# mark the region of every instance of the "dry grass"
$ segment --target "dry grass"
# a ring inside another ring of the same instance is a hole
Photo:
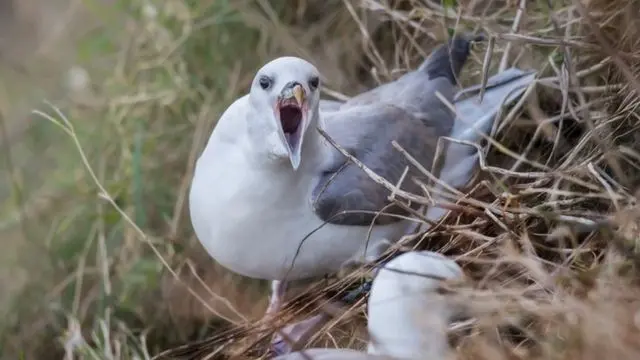
[[[11,185],[21,196],[8,198],[4,229],[19,243],[18,264],[11,271],[24,270],[26,283],[12,292],[10,314],[0,330],[5,344],[0,350],[6,358],[61,358],[67,344],[67,358],[143,359],[161,350],[221,333],[219,337],[189,351],[211,351],[216,340],[235,339],[235,348],[261,341],[257,326],[228,325],[259,317],[265,303],[261,284],[233,276],[214,266],[194,240],[185,209],[185,198],[194,159],[220,111],[244,90],[258,65],[274,55],[287,53],[314,59],[331,90],[351,94],[396,76],[419,63],[432,47],[454,32],[481,31],[496,38],[492,49],[477,48],[460,81],[464,84],[478,83],[486,71],[493,73],[506,64],[539,70],[539,79],[523,101],[501,116],[477,183],[463,195],[445,192],[443,204],[454,210],[442,222],[406,245],[439,250],[457,259],[469,277],[464,283],[449,285],[454,299],[468,305],[470,320],[457,327],[456,348],[461,358],[556,359],[637,358],[640,354],[640,317],[637,240],[640,215],[635,198],[640,172],[637,133],[640,52],[638,46],[640,1],[605,0],[523,1],[461,1],[445,11],[436,1],[330,1],[321,4],[304,1],[190,1],[168,0],[152,15],[143,1],[122,1],[116,5],[97,2],[88,8],[100,23],[78,39],[78,62],[90,71],[90,88],[53,99],[61,114],[41,105],[52,121],[40,121],[12,142]],[[362,347],[362,302],[313,341],[331,347],[336,337],[343,346]],[[318,283],[304,309],[292,304],[285,315],[315,311],[329,288]],[[333,290],[357,281],[356,272],[331,285]]]

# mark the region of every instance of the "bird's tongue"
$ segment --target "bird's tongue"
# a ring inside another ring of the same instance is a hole
[[[296,152],[298,145],[299,145],[303,119],[301,108],[294,106],[283,106],[280,110],[280,118],[282,129],[290,150],[292,153]]]

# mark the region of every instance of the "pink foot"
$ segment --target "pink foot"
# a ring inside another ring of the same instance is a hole
[[[268,307],[265,313],[265,317],[271,316],[279,311],[283,303],[287,288],[287,283],[283,281],[271,281],[271,295]]]

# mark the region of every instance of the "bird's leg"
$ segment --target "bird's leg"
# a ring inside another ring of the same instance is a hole
[[[326,312],[284,327],[273,338],[271,347],[272,351],[276,356],[286,354],[296,349],[296,346],[307,341],[322,326],[331,318]],[[363,259],[354,257],[346,261],[341,268],[340,272],[355,268],[356,266],[374,262],[386,251],[394,244],[392,242],[383,239],[367,248],[366,254]],[[267,313],[273,313],[277,312],[282,303],[282,299],[286,290],[286,284],[280,281],[272,281],[272,296]],[[356,297],[360,294],[369,290],[370,282],[355,290],[352,294],[348,294],[343,300],[348,301],[349,298]],[[375,268],[373,273],[377,272]]]
[[[304,343],[324,325],[331,318],[327,313],[322,313],[293,324],[286,326],[280,330],[280,333],[277,333],[272,340],[271,347],[273,353],[277,356],[289,353],[297,349],[298,346]]]
[[[283,303],[286,294],[287,286],[287,282],[283,281],[276,281],[271,281],[271,294],[269,304],[267,309],[265,313],[265,317],[268,317],[278,312]]]
[[[327,322],[329,318],[326,314],[320,314],[296,323],[283,327],[279,332],[275,334],[272,340],[272,351],[277,355],[285,354],[292,351],[296,345],[307,340],[312,335],[316,332],[318,328]],[[271,286],[271,295],[269,305],[264,317],[272,316],[278,312],[283,304],[287,289],[287,283],[283,281],[272,281]]]

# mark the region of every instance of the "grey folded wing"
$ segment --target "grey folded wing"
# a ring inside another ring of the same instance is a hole
[[[529,85],[535,80],[536,71],[524,71],[514,68],[510,68],[490,78],[487,83],[483,99],[480,103],[480,85],[467,88],[457,94],[455,104],[458,116],[450,136],[452,139],[468,141],[480,145],[484,135],[489,136],[498,113],[507,105],[511,103],[521,96]],[[479,156],[478,149],[474,146],[451,142],[446,151],[445,159],[441,167],[439,179],[447,185],[460,190],[470,183],[475,173],[479,168]],[[428,220],[435,222],[447,213],[446,209],[434,206],[429,208],[424,216]],[[438,191],[432,191],[432,197],[436,200],[441,196]],[[419,230],[424,231],[431,226],[425,222]],[[436,186],[436,190],[443,190],[441,186]],[[486,147],[481,150],[486,152]]]
[[[327,114],[325,130],[335,141],[377,174],[394,184],[398,182],[408,166],[407,176],[398,188],[413,193],[421,193],[421,188],[416,179],[426,182],[425,175],[409,163],[405,156],[392,146],[393,139],[428,170],[432,169],[438,138],[444,136],[467,141],[477,142],[490,133],[495,117],[502,107],[516,99],[535,78],[535,73],[522,71],[518,69],[509,69],[490,78],[486,86],[483,101],[479,102],[479,86],[467,88],[457,94],[455,105],[458,118],[434,95],[435,90],[424,92],[425,99],[412,102],[421,105],[422,112],[411,111],[412,105],[404,103],[401,107],[385,103],[372,103],[361,97],[345,103],[339,109]],[[321,171],[312,198],[316,214],[325,221],[335,224],[352,225],[388,224],[400,220],[408,211],[390,203],[388,190],[374,181],[356,165],[337,152],[332,153],[331,165]],[[458,187],[466,185],[477,167],[478,154],[475,147],[458,144],[448,144],[441,169],[434,174],[451,186]],[[435,86],[445,99],[453,101],[453,86],[443,82]],[[411,98],[411,93],[404,93],[401,88],[394,94],[376,94],[375,99],[393,98],[399,94],[404,99]]]
[[[410,165],[408,159],[391,144],[394,140],[427,169],[431,169],[439,137],[449,135],[453,125],[455,115],[435,95],[436,90],[446,98],[453,100],[454,87],[446,78],[431,79],[429,89],[424,90],[426,79],[417,74],[415,86],[405,80],[398,89],[386,88],[393,92],[381,97],[392,100],[384,102],[367,102],[357,97],[343,104],[338,110],[323,114],[325,130],[333,140],[377,174],[394,184],[399,181],[408,166],[408,174],[398,188],[413,193],[420,192],[420,185],[413,179],[426,177],[415,167]],[[354,163],[335,150],[330,156],[327,167],[320,170],[312,201],[316,214],[325,221],[335,224],[349,225],[389,224],[400,220],[407,211],[389,201],[390,191],[374,181]]]
[[[525,71],[515,68],[510,68],[489,78],[485,87],[484,96],[480,102],[480,85],[465,88],[455,96],[455,104],[457,117],[450,136],[452,139],[463,140],[477,143],[485,136],[491,135],[491,131],[496,117],[503,108],[521,96],[529,85],[535,80],[536,71]],[[440,171],[440,180],[453,187],[459,188],[467,185],[468,181],[472,178],[473,172],[478,166],[478,153],[475,147],[458,143],[449,143],[446,152],[445,160]]]
[[[479,37],[460,36],[452,38],[447,43],[436,48],[417,70],[408,73],[396,80],[377,87],[352,98],[341,105],[336,109],[322,112],[323,124],[327,133],[353,156],[377,174],[392,183],[398,183],[407,168],[407,176],[398,188],[413,193],[420,192],[420,184],[414,180],[427,176],[414,166],[409,166],[409,162],[405,155],[395,149],[392,144],[394,140],[412,156],[424,168],[431,169],[438,141],[441,136],[449,135],[454,123],[455,114],[436,94],[453,103],[456,79],[468,57],[471,43]],[[392,203],[389,198],[390,191],[374,181],[354,163],[335,150],[328,158],[326,167],[318,170],[318,182],[312,194],[312,200],[315,212],[321,219],[334,224],[367,226],[372,223],[381,224],[396,222],[403,218],[393,215],[406,215],[408,210]]]

